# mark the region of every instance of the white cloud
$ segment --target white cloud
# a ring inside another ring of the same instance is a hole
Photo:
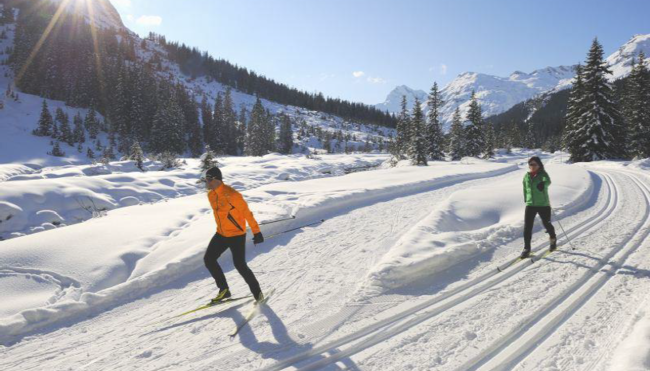
[[[368,82],[375,84],[384,84],[388,81],[380,77],[373,77],[369,76],[367,79]]]
[[[365,72],[361,71],[355,71],[351,74],[356,78],[357,78],[361,77],[365,75]]]
[[[126,8],[130,8],[132,5],[131,0],[111,0],[112,4],[117,7]]]
[[[447,65],[443,63],[441,63],[439,67],[439,70],[441,75],[446,75],[447,73]]]
[[[132,14],[128,14],[126,17],[126,19],[130,22],[134,22],[135,19],[133,15]]]
[[[140,25],[149,26],[157,26],[161,25],[162,21],[162,17],[154,15],[143,15],[138,18],[136,22]]]

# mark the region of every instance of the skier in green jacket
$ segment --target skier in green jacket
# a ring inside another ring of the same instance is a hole
[[[525,258],[529,257],[531,252],[531,243],[533,224],[536,215],[539,214],[543,224],[550,238],[550,251],[555,251],[557,239],[554,228],[550,221],[551,217],[551,208],[548,193],[548,188],[551,184],[551,180],[542,163],[539,157],[535,156],[530,158],[528,162],[529,170],[524,177],[523,184],[524,199],[526,204],[525,215],[524,239],[525,245],[521,257]]]

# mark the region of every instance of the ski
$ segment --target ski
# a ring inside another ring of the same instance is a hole
[[[536,257],[531,259],[532,263],[533,263],[539,260],[543,259],[552,253],[553,252],[558,250],[551,251],[550,249],[546,251],[541,255],[542,256]]]
[[[248,296],[233,298],[229,298],[221,301],[215,304],[207,304],[199,307],[179,314],[175,316],[163,319],[159,321],[154,322],[144,326],[152,325],[176,319],[189,314],[214,307],[218,307],[233,302],[240,301],[246,299],[253,298],[249,294]]]
[[[497,267],[497,271],[500,272],[502,272],[507,269],[524,260],[530,258],[528,257],[525,258],[520,256],[519,257],[504,265],[500,266]]]
[[[273,294],[275,290],[274,289],[264,296],[264,298],[259,302],[253,303],[253,307],[247,314],[242,322],[238,324],[235,328],[229,335],[233,339],[247,323],[248,324],[260,311],[260,306],[265,305]]]

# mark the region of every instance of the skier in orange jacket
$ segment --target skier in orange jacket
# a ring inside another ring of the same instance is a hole
[[[214,304],[232,296],[224,274],[217,261],[223,252],[230,248],[233,258],[235,268],[247,283],[256,301],[263,300],[263,295],[260,286],[254,274],[246,263],[245,253],[246,221],[254,234],[253,244],[263,243],[264,239],[258,224],[244,199],[240,193],[223,183],[220,169],[213,167],[202,174],[201,178],[205,180],[208,191],[208,198],[212,208],[217,226],[216,233],[210,242],[204,257],[204,263],[214,279],[219,289],[219,294],[210,302]]]

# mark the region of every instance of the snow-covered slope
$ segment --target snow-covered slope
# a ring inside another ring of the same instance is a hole
[[[426,102],[428,94],[422,90],[415,90],[403,85],[401,85],[392,90],[388,95],[385,101],[374,106],[379,109],[394,113],[399,113],[401,110],[402,97],[406,95],[408,110],[412,109],[414,103],[416,98],[421,102]]]
[[[640,34],[633,37],[615,52],[609,56],[606,60],[612,71],[612,79],[615,80],[627,76],[631,71],[632,59],[636,59],[638,63],[638,55],[642,50],[646,57],[646,63],[650,62],[650,34]]]

